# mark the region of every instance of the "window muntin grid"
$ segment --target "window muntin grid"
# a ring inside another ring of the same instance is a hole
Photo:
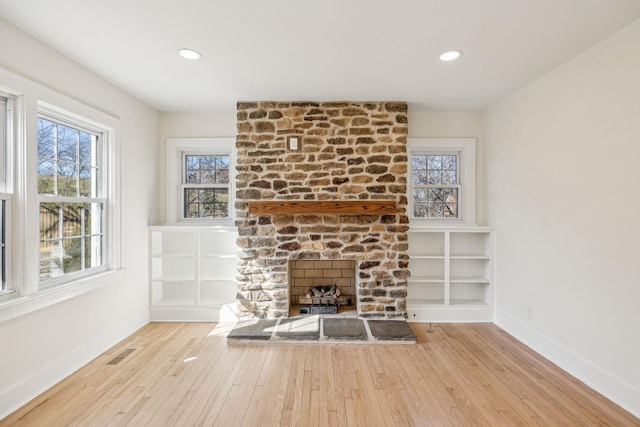
[[[198,154],[184,153],[183,158],[183,172],[181,189],[183,202],[183,219],[222,219],[229,218],[229,182],[230,156],[226,154]]]
[[[102,197],[101,178],[101,135],[52,118],[41,116],[38,120],[38,192],[40,196],[39,211],[40,249],[39,260],[41,281],[45,281],[69,274],[82,272],[104,266],[104,217],[106,200]]]
[[[428,154],[414,154],[411,160],[412,200],[413,214],[414,218],[435,219],[459,219],[459,204],[461,187],[460,182],[460,153],[430,153]]]

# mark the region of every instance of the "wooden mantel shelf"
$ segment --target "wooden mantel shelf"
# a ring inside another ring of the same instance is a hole
[[[329,214],[352,215],[358,215],[363,214],[368,215],[391,214],[396,213],[396,200],[338,200],[316,201],[291,201],[282,200],[278,201],[248,201],[248,214],[267,215]]]

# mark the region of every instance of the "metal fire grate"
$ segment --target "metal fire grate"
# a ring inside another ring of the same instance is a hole
[[[350,298],[344,295],[342,295],[337,297],[333,296],[322,297],[318,297],[298,296],[298,303],[301,305],[351,305],[351,301]]]
[[[308,306],[304,306],[300,308],[300,314],[338,314],[338,305],[310,305]]]

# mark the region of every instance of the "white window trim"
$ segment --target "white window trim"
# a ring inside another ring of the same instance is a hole
[[[12,242],[11,261],[13,288],[14,292],[0,295],[0,323],[41,309],[118,281],[121,274],[120,152],[119,144],[120,126],[119,119],[59,93],[45,86],[0,68],[0,92],[13,98],[13,121],[12,125],[13,139],[11,149],[12,170],[7,172],[13,190],[12,209]],[[110,244],[104,253],[108,270],[87,277],[71,278],[55,286],[39,286],[39,228],[32,225],[39,223],[39,205],[37,187],[37,117],[41,107],[50,107],[101,125],[110,130],[104,145],[109,149],[108,160],[107,208],[111,213],[105,227],[105,233],[109,233]]]
[[[0,126],[0,148],[2,151],[0,154],[0,198],[5,204],[4,218],[0,217],[0,221],[4,219],[5,231],[5,259],[4,270],[6,289],[0,288],[0,295],[15,292],[12,274],[12,254],[13,250],[12,239],[12,234],[13,224],[12,217],[13,203],[12,166],[14,138],[13,136],[14,106],[14,97],[10,94],[0,90],[0,94],[3,98],[1,102],[5,105],[2,109],[3,117]]]
[[[7,117],[7,137],[4,163],[5,171],[4,193],[6,202],[6,218],[9,226],[6,231],[5,242],[7,247],[6,254],[6,281],[11,282],[9,291],[0,295],[0,308],[2,303],[27,293],[28,287],[26,281],[25,261],[27,257],[25,236],[27,227],[25,217],[26,213],[25,204],[25,175],[20,165],[24,164],[26,156],[25,130],[26,112],[26,99],[18,81],[13,80],[14,76],[7,75],[0,68],[0,91],[9,101],[7,105],[11,112]]]
[[[166,195],[166,212],[167,224],[233,225],[235,217],[235,149],[235,138],[167,138],[166,143],[166,184],[167,188]],[[183,198],[181,194],[183,167],[183,154],[194,154],[229,155],[230,160],[229,169],[229,218],[220,219],[204,218],[193,219],[183,218]]]
[[[476,140],[472,138],[407,138],[409,159],[408,166],[408,209],[409,217],[412,222],[424,225],[428,224],[467,225],[476,224]],[[412,155],[429,154],[444,154],[447,153],[457,153],[459,157],[459,176],[461,187],[458,206],[459,212],[459,218],[444,219],[440,218],[417,218],[413,216],[413,209],[412,160]]]
[[[43,101],[38,101],[38,117],[43,117],[77,128],[84,129],[90,132],[100,134],[100,160],[99,164],[100,174],[99,180],[100,190],[100,197],[87,198],[94,202],[100,202],[104,204],[101,220],[104,226],[103,235],[103,251],[104,261],[101,266],[78,272],[66,274],[39,281],[41,288],[67,283],[97,274],[114,268],[117,263],[115,259],[116,253],[113,247],[116,237],[112,231],[116,228],[112,217],[116,210],[115,204],[110,202],[110,198],[120,193],[108,190],[116,185],[112,178],[110,164],[117,163],[110,160],[115,153],[115,129],[92,119],[79,115]],[[70,198],[59,196],[39,195],[39,203],[45,200],[53,202],[64,201]]]

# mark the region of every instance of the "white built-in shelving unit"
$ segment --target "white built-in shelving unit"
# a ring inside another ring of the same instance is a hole
[[[410,278],[408,282],[407,309],[409,322],[493,322],[493,233],[491,228],[476,226],[463,226],[447,228],[437,227],[412,227],[409,232]]]
[[[235,277],[237,269],[236,245],[237,231],[236,227],[174,225],[176,226],[150,226],[150,317],[152,321],[235,321],[236,317],[233,312],[236,302],[236,287]]]
[[[152,321],[237,321],[236,314],[237,231],[236,227],[174,225],[176,226],[150,226],[150,316]],[[407,310],[409,322],[489,322],[493,320],[493,230],[487,227],[467,226],[445,228],[412,226],[409,232],[410,277],[408,282]]]

